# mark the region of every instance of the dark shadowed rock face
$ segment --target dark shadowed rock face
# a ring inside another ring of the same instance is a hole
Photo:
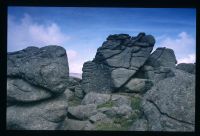
[[[191,74],[184,72],[183,71],[174,69],[175,76],[174,77],[170,77],[162,80],[153,86],[144,96],[142,104],[144,112],[147,118],[149,125],[149,130],[160,131],[192,131],[194,130],[195,118],[195,76]]]
[[[82,87],[85,93],[92,92],[104,92],[104,93],[112,91],[113,89],[112,90],[113,85],[111,79],[110,73],[111,73],[109,68],[108,67],[108,66],[102,64],[98,64],[90,61],[86,62],[85,62],[83,66],[83,71],[82,78],[83,76],[82,83]]]
[[[7,76],[12,78],[13,77],[21,78],[34,85],[42,87],[47,89],[54,93],[60,93],[64,91],[66,89],[69,76],[69,70],[67,56],[65,49],[61,47],[57,46],[48,46],[40,48],[34,47],[29,47],[23,50],[15,52],[9,53],[8,52],[7,59]]]
[[[141,33],[136,36],[137,37],[132,37],[126,34],[117,34],[108,36],[107,41],[104,42],[102,46],[97,49],[97,52],[95,57],[93,61],[91,62],[86,62],[83,67],[83,78],[82,82],[83,90],[86,92],[94,91],[97,92],[112,92],[116,89],[119,88],[125,84],[138,70],[145,62],[149,56],[152,50],[155,43],[155,41],[154,37],[150,35],[146,35],[145,33]],[[106,84],[104,83],[106,80]]]
[[[176,68],[187,72],[193,74],[195,74],[195,64],[191,63],[181,63],[177,65]]]

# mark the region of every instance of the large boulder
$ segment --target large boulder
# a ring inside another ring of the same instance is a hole
[[[27,47],[27,48],[20,51],[8,53],[7,56],[7,76],[11,78],[15,77],[20,78],[21,78],[34,85],[42,87],[49,90],[54,93],[59,93],[64,92],[68,85],[69,74],[69,70],[67,56],[65,49],[59,46],[55,46],[51,45],[53,46],[48,46],[40,48],[34,47]]]
[[[195,74],[195,64],[191,63],[181,63],[177,65],[176,68],[187,72],[193,74]]]
[[[175,74],[175,76],[174,77],[170,77],[162,80],[153,86],[144,96],[142,103],[143,110],[146,117],[148,121],[149,130],[158,131],[194,131],[195,117],[195,76],[191,74],[184,72],[180,70],[172,69]]]
[[[104,42],[102,46],[97,49],[97,52],[95,57],[92,62],[88,62],[84,63],[83,68],[82,82],[83,90],[87,93],[91,91],[98,92],[113,92],[124,85],[139,69],[145,62],[149,56],[152,50],[155,43],[155,41],[154,37],[150,35],[146,35],[145,33],[141,33],[136,36],[137,37],[132,37],[126,34],[117,34],[108,36],[107,41]]]
[[[58,129],[64,120],[67,115],[68,103],[67,101],[72,98],[74,94],[67,88],[77,84],[78,81],[76,82],[69,79],[69,70],[67,56],[65,49],[61,47],[57,46],[47,46],[41,48],[33,47],[29,47],[20,51],[13,52],[7,54],[7,105],[8,103],[7,112],[7,129],[12,130],[54,130]],[[65,94],[63,92],[66,90]]]
[[[16,105],[8,107],[7,110],[6,114],[7,114],[6,118],[7,122],[7,129],[12,130],[54,130],[58,129],[67,116],[68,105],[66,96],[63,94],[59,96],[58,97],[49,99],[45,101],[36,102],[24,103],[19,103]]]

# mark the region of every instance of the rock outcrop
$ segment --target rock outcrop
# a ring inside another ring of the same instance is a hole
[[[145,62],[149,56],[152,50],[155,43],[155,41],[154,37],[150,35],[146,35],[145,33],[141,33],[136,36],[137,37],[132,37],[126,34],[110,35],[100,48],[97,49],[97,52],[95,57],[93,61],[91,62],[86,62],[83,66],[82,84],[83,90],[87,93],[91,91],[100,92],[113,92],[117,89],[123,86],[139,69]]]
[[[83,73],[81,78],[69,76],[69,71],[66,51],[62,47],[56,46],[49,46],[41,48],[33,47],[29,47],[23,50],[11,53],[8,53],[7,92],[7,129],[12,130],[108,130],[117,131],[121,130],[130,131],[194,131],[195,123],[195,64],[187,64],[183,63],[176,66],[177,61],[173,50],[168,48],[163,47],[157,48],[152,54],[151,52],[155,43],[154,37],[140,32],[136,37],[132,37],[126,34],[117,34],[108,36],[106,41],[97,50],[95,57],[92,61],[85,62],[82,69]]]

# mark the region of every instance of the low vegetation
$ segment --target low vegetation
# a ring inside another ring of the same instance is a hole
[[[112,101],[108,101],[108,102],[98,105],[97,108],[104,108],[102,107],[110,108],[114,106],[114,103]]]
[[[141,108],[140,103],[141,105],[141,98],[139,97],[131,97],[131,106],[133,110],[140,110]]]

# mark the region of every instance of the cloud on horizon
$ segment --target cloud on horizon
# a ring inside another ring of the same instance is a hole
[[[15,18],[15,16],[9,15],[8,16],[8,52],[17,51],[25,48],[29,46],[33,46],[42,47],[48,45],[61,45],[66,49],[69,63],[70,73],[82,73],[82,67],[84,62],[91,60],[95,57],[96,51],[99,46],[103,43],[104,38],[107,33],[104,36],[104,33],[100,31],[99,35],[91,33],[88,29],[84,29],[73,30],[74,33],[71,37],[72,30],[70,31],[70,35],[66,34],[69,31],[66,31],[60,26],[56,23],[52,21],[49,21],[48,24],[43,23],[39,23],[33,19],[34,16],[28,14],[24,14],[23,18]],[[196,44],[195,37],[191,36],[191,33],[184,31],[181,32],[174,36],[170,33],[163,32],[163,34],[156,38],[157,41],[154,50],[158,47],[165,47],[173,49],[175,53],[178,63],[194,63],[196,59]],[[119,31],[126,31],[129,29],[118,27]],[[111,32],[115,27],[109,28],[107,32]],[[131,29],[131,31],[138,31],[141,29]],[[105,29],[100,29],[103,30]],[[93,36],[95,37],[90,37]]]
[[[16,20],[13,16],[9,15],[8,16],[8,51],[10,52],[20,50],[27,47],[28,46],[33,46],[42,47],[48,45],[63,45],[66,41],[70,40],[70,36],[67,35],[62,32],[61,29],[56,23],[52,22],[49,25],[39,24],[38,23],[33,21],[32,17],[28,14],[24,14],[24,16],[18,23]]]
[[[190,35],[186,32],[182,32],[177,35],[177,36],[172,38],[172,37],[164,35],[159,37],[158,36],[159,43],[157,45],[160,47],[166,47],[174,50],[178,63],[194,63],[196,60],[196,53],[195,55],[196,47],[196,42],[195,38]]]

